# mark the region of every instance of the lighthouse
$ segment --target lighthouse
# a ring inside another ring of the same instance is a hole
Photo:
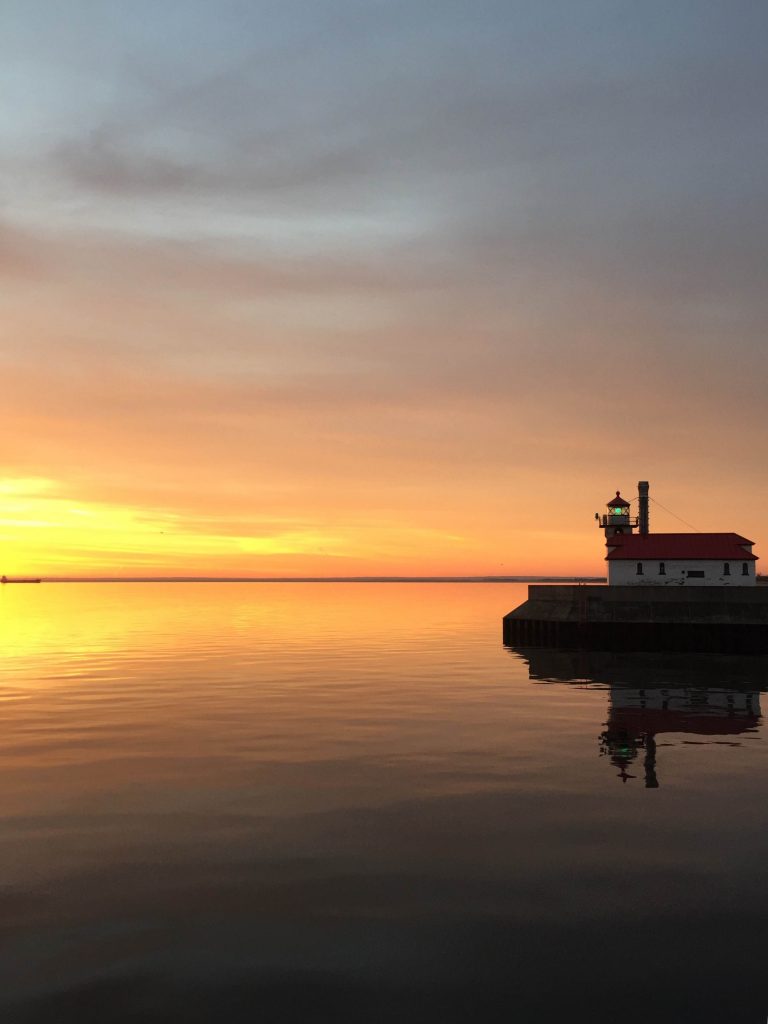
[[[608,512],[601,517],[596,514],[599,526],[605,533],[609,586],[688,586],[733,587],[754,586],[757,581],[756,565],[757,557],[752,551],[754,542],[737,533],[651,533],[649,529],[649,481],[639,481],[638,486],[638,514],[634,519],[630,514],[630,504],[618,491],[608,503]]]
[[[621,496],[620,491],[616,491],[615,496],[607,502],[608,512],[601,517],[598,513],[594,514],[599,526],[605,533],[606,541],[611,537],[618,535],[632,534],[636,528],[640,535],[647,535],[649,531],[649,481],[639,481],[638,486],[638,515],[633,519],[630,513],[631,503]]]
[[[605,531],[606,540],[610,537],[617,535],[631,534],[638,524],[638,519],[632,520],[630,516],[630,502],[623,498],[617,489],[614,497],[607,502],[608,512],[601,517],[597,512],[595,516],[601,529]]]

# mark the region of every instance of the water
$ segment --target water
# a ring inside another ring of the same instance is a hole
[[[0,932],[2,940],[1,1020],[22,1024],[109,1022],[387,1022],[528,1021],[762,1022],[766,1020],[766,747],[760,706],[768,669],[761,659],[591,657],[504,649],[500,617],[524,597],[524,586],[458,585],[46,584],[0,589],[3,659],[0,692]]]

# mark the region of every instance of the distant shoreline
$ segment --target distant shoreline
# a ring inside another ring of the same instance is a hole
[[[142,577],[114,576],[92,577],[61,577],[45,576],[40,579],[45,583],[549,583],[605,583],[606,577],[580,576],[556,576],[531,575],[527,576],[355,576],[323,577],[220,577],[194,576],[152,576]]]

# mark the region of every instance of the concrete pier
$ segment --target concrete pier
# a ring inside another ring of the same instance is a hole
[[[529,585],[528,600],[503,618],[503,640],[508,646],[545,647],[595,650],[684,651],[750,653],[768,652],[768,587],[662,587],[650,586]]]

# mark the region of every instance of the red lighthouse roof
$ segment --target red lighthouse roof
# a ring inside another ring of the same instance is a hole
[[[630,502],[621,497],[620,492],[617,490],[615,497],[611,498],[606,504],[610,507],[615,507],[617,506],[629,508],[630,506]]]
[[[675,560],[757,561],[757,557],[750,551],[754,542],[736,533],[651,533],[646,535],[636,534],[618,534],[610,537],[607,542],[607,560],[630,559],[640,561],[644,559]]]

